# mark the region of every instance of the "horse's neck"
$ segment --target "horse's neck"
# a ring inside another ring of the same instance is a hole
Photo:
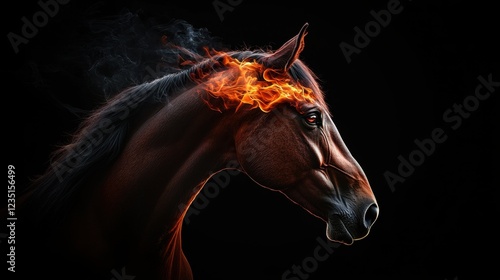
[[[136,129],[119,157],[110,169],[102,183],[97,185],[91,196],[90,202],[82,207],[83,220],[92,221],[103,221],[97,227],[101,229],[104,243],[109,243],[109,248],[118,248],[126,244],[139,244],[139,246],[129,249],[129,253],[147,261],[148,256],[159,256],[160,245],[180,250],[180,231],[184,214],[204,183],[213,173],[226,167],[227,162],[235,159],[232,131],[224,114],[210,110],[195,90],[190,90],[177,97]],[[77,231],[82,229],[86,225],[74,225]],[[183,251],[178,251],[176,256],[169,256],[176,258]]]

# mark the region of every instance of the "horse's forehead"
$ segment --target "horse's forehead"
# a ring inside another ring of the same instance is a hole
[[[309,102],[301,102],[301,103],[300,107],[302,112],[310,110],[315,110],[319,111],[322,115],[329,116],[331,115],[330,109],[325,99],[324,98],[323,93],[317,89],[313,87],[311,87],[313,99]]]

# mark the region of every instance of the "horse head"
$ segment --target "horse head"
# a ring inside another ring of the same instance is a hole
[[[284,44],[281,48],[259,59],[264,68],[259,75],[261,79],[278,80],[283,82],[278,88],[283,99],[290,102],[277,102],[271,106],[260,105],[259,116],[246,119],[235,134],[238,160],[243,171],[256,183],[266,188],[280,192],[310,213],[326,222],[328,239],[348,245],[367,236],[379,213],[377,202],[364,171],[349,151],[334,123],[315,76],[298,57],[304,47],[307,23],[297,35]],[[264,86],[261,90],[268,90]]]

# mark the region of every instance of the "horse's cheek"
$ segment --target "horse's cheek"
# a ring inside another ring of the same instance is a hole
[[[238,144],[237,150],[238,152],[238,157],[242,162],[240,163],[244,166],[249,163],[255,160],[257,155],[257,151],[253,146],[248,144],[248,141],[243,141]]]

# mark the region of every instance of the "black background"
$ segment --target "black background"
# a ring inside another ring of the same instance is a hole
[[[63,61],[67,47],[76,45],[79,30],[71,28],[87,17],[102,17],[119,14],[125,9],[166,23],[171,19],[183,19],[198,28],[205,28],[235,49],[245,46],[276,48],[296,34],[305,21],[310,24],[302,59],[320,77],[336,124],[347,146],[366,172],[380,206],[380,215],[369,236],[351,246],[340,246],[306,279],[480,279],[494,269],[493,260],[498,252],[492,248],[496,243],[499,212],[497,206],[498,162],[498,88],[454,130],[443,118],[443,113],[473,94],[480,76],[500,81],[499,64],[498,23],[494,24],[495,10],[491,5],[459,1],[401,1],[402,12],[392,17],[390,22],[348,64],[339,46],[342,41],[353,45],[354,27],[362,28],[373,19],[369,11],[386,9],[388,1],[345,1],[337,2],[307,1],[294,4],[290,1],[232,1],[234,10],[224,12],[222,22],[211,1],[73,1],[61,6],[58,14],[15,54],[6,36],[4,40],[4,111],[6,124],[3,134],[8,163],[16,166],[19,192],[28,179],[46,168],[49,153],[78,125],[79,119],[59,106],[54,100],[60,100],[75,107],[87,109],[95,105],[95,98],[85,93],[91,82],[82,75],[47,71],[47,66],[82,69],[77,56]],[[280,195],[258,187],[243,176],[231,176],[231,183],[184,227],[184,247],[196,279],[282,279],[282,273],[312,255],[319,237],[325,239],[325,225]],[[383,174],[387,171],[397,173],[400,155],[406,158],[416,147],[413,140],[429,138],[434,128],[442,128],[448,137],[411,175],[391,189]],[[22,16],[30,18],[39,8],[35,1],[14,3],[4,3],[4,33],[20,33]],[[18,269],[30,269],[19,262]],[[82,35],[85,40],[93,39]]]

